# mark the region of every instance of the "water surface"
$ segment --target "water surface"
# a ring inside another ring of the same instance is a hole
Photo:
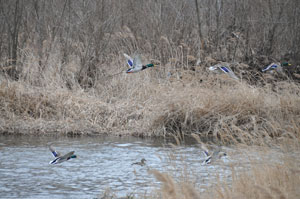
[[[230,156],[222,160],[209,165],[202,165],[202,162],[205,158],[199,146],[195,145],[180,146],[175,148],[169,146],[164,140],[142,139],[130,137],[123,138],[119,137],[74,137],[76,138],[62,137],[10,136],[0,136],[0,198],[96,198],[103,194],[105,190],[109,189],[118,196],[125,196],[130,193],[136,196],[141,196],[146,194],[159,187],[159,182],[147,170],[154,169],[168,173],[177,178],[187,178],[193,181],[197,186],[206,185],[214,181],[216,177],[230,179],[231,173],[231,164],[241,164],[241,168],[245,168],[249,159],[239,152],[236,154],[234,149],[224,148]],[[52,144],[59,152],[64,153],[74,150],[77,157],[61,164],[55,165],[50,165],[49,162],[54,159],[48,148],[48,144]],[[133,162],[139,161],[143,158],[147,159],[147,166],[132,165]]]

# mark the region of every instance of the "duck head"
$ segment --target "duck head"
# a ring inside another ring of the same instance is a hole
[[[220,157],[218,158],[221,158],[227,156],[227,153],[223,152],[220,152],[218,156]]]
[[[287,62],[284,62],[280,65],[285,66],[291,66],[291,64]]]
[[[152,63],[146,65],[147,69],[148,67],[152,67],[156,66]]]

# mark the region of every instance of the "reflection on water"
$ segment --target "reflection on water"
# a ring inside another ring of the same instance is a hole
[[[149,193],[152,189],[157,188],[159,184],[152,175],[147,172],[148,168],[170,173],[174,176],[189,176],[198,186],[205,185],[213,180],[218,174],[221,179],[230,176],[231,172],[230,163],[234,161],[226,159],[221,163],[217,163],[207,166],[200,165],[204,159],[201,149],[197,146],[182,146],[174,148],[166,146],[162,141],[140,139],[129,137],[124,138],[114,137],[80,137],[76,138],[58,137],[28,137],[0,136],[0,198],[94,198],[109,188],[115,193],[120,196],[124,196],[129,193],[142,194]],[[56,165],[49,165],[49,162],[54,159],[47,146],[50,142],[60,153],[65,153],[74,150],[78,158]],[[130,165],[134,162],[140,161],[143,157],[147,160],[147,167],[142,167],[138,165]],[[233,155],[235,161],[239,161],[239,155]],[[234,154],[234,150],[227,148],[227,152]]]

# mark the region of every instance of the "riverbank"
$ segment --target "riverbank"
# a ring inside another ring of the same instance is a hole
[[[0,90],[1,116],[1,134],[49,134],[72,135],[95,135],[102,134],[123,136],[128,135],[143,137],[170,136],[184,137],[193,133],[198,134],[202,138],[207,138],[220,141],[228,144],[237,142],[248,143],[267,143],[274,139],[285,138],[299,138],[300,98],[300,88],[297,82],[290,80],[279,80],[269,73],[260,74],[261,78],[254,85],[243,76],[246,70],[238,70],[238,76],[243,79],[237,80],[231,79],[225,74],[212,74],[208,72],[205,64],[190,69],[176,68],[170,64],[156,67],[134,74],[123,73],[115,76],[110,76],[116,71],[126,67],[121,64],[123,59],[119,59],[106,68],[110,68],[98,78],[94,85],[88,88],[83,88],[75,80],[76,71],[70,70],[77,65],[71,65],[65,68],[64,72],[58,73],[59,66],[51,66],[41,74],[36,64],[27,65],[23,69],[19,80],[15,81],[2,77]],[[273,76],[274,82],[269,76]]]

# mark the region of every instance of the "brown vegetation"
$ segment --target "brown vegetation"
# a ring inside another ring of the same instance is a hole
[[[181,137],[192,133],[229,143],[239,142],[252,143],[254,137],[260,142],[268,142],[271,138],[299,136],[299,86],[297,77],[299,46],[286,40],[297,40],[299,32],[297,1],[256,2],[250,1],[234,1],[226,3],[222,1],[162,1],[144,2],[123,1],[119,4],[106,0],[84,2],[22,1],[16,0],[2,3],[1,15],[2,31],[0,46],[1,80],[0,100],[1,106],[1,133],[52,133],[57,132],[61,134],[128,134],[142,136],[163,136],[171,134]],[[142,53],[144,63],[152,61],[161,65],[135,74],[116,74],[126,69],[122,52],[131,53],[136,52]],[[224,75],[215,76],[207,72],[207,67],[221,61],[226,61],[241,80],[235,81]],[[258,71],[272,61],[287,60],[292,60],[294,65],[280,73],[267,74]],[[195,2],[200,8],[195,9]]]
[[[79,85],[74,84],[74,89],[50,85],[66,80],[59,74],[55,74],[56,82],[45,77],[43,86],[32,86],[27,81],[41,81],[41,76],[29,76],[16,82],[9,80],[2,81],[0,94],[2,133],[44,133],[59,132],[63,134],[71,133],[82,134],[97,133],[130,134],[144,136],[158,136],[171,134],[181,136],[196,133],[204,137],[215,138],[221,138],[225,143],[240,142],[248,143],[253,142],[252,136],[260,142],[279,137],[299,137],[299,119],[300,111],[299,88],[296,84],[283,82],[275,86],[276,90],[269,84],[263,87],[252,87],[242,82],[237,82],[221,75],[216,76],[194,72],[190,74],[180,73],[175,73],[174,77],[161,77],[164,68],[158,67],[136,74],[125,74],[101,80],[104,83],[86,90],[81,89]],[[185,79],[189,75],[189,79]]]
[[[107,0],[75,1],[68,0],[40,1],[24,0],[0,1],[0,134],[45,134],[54,133],[65,135],[98,134],[146,136],[175,136],[179,141],[188,135],[197,134],[203,140],[208,140],[225,144],[272,145],[276,143],[297,146],[300,140],[300,66],[300,15],[300,0],[276,0],[272,1],[250,0],[197,0],[193,1],[171,0],[140,1],[128,0],[119,1]],[[152,174],[163,184],[157,198],[187,198],[299,198],[299,166],[290,158],[282,163],[254,165],[249,172],[235,173],[233,168],[231,185],[222,182],[202,193],[188,181],[180,182],[169,175],[152,170]],[[135,74],[119,73],[127,70],[123,53],[132,54],[140,52],[145,63],[152,61],[159,65]],[[220,62],[227,62],[241,80],[232,80],[224,74],[218,75],[210,74],[206,68]],[[261,69],[270,63],[288,61],[293,65],[285,68],[282,72],[262,73]]]
[[[300,194],[298,187],[300,182],[299,167],[299,161],[294,161],[291,157],[285,158],[283,163],[276,163],[271,164],[267,162],[263,162],[265,158],[261,157],[259,163],[252,162],[251,167],[248,171],[239,172],[235,171],[235,166],[232,167],[232,173],[230,179],[227,181],[218,180],[214,185],[207,187],[202,187],[202,192],[191,182],[184,180],[174,180],[169,174],[152,171],[157,180],[162,183],[161,188],[150,196],[144,198],[182,199],[182,198],[189,199],[196,199],[207,198],[222,199],[245,198],[249,199],[253,198],[264,199],[270,198],[271,199],[275,198],[288,199],[286,198],[294,199],[299,198]],[[215,173],[210,175],[216,175]]]

